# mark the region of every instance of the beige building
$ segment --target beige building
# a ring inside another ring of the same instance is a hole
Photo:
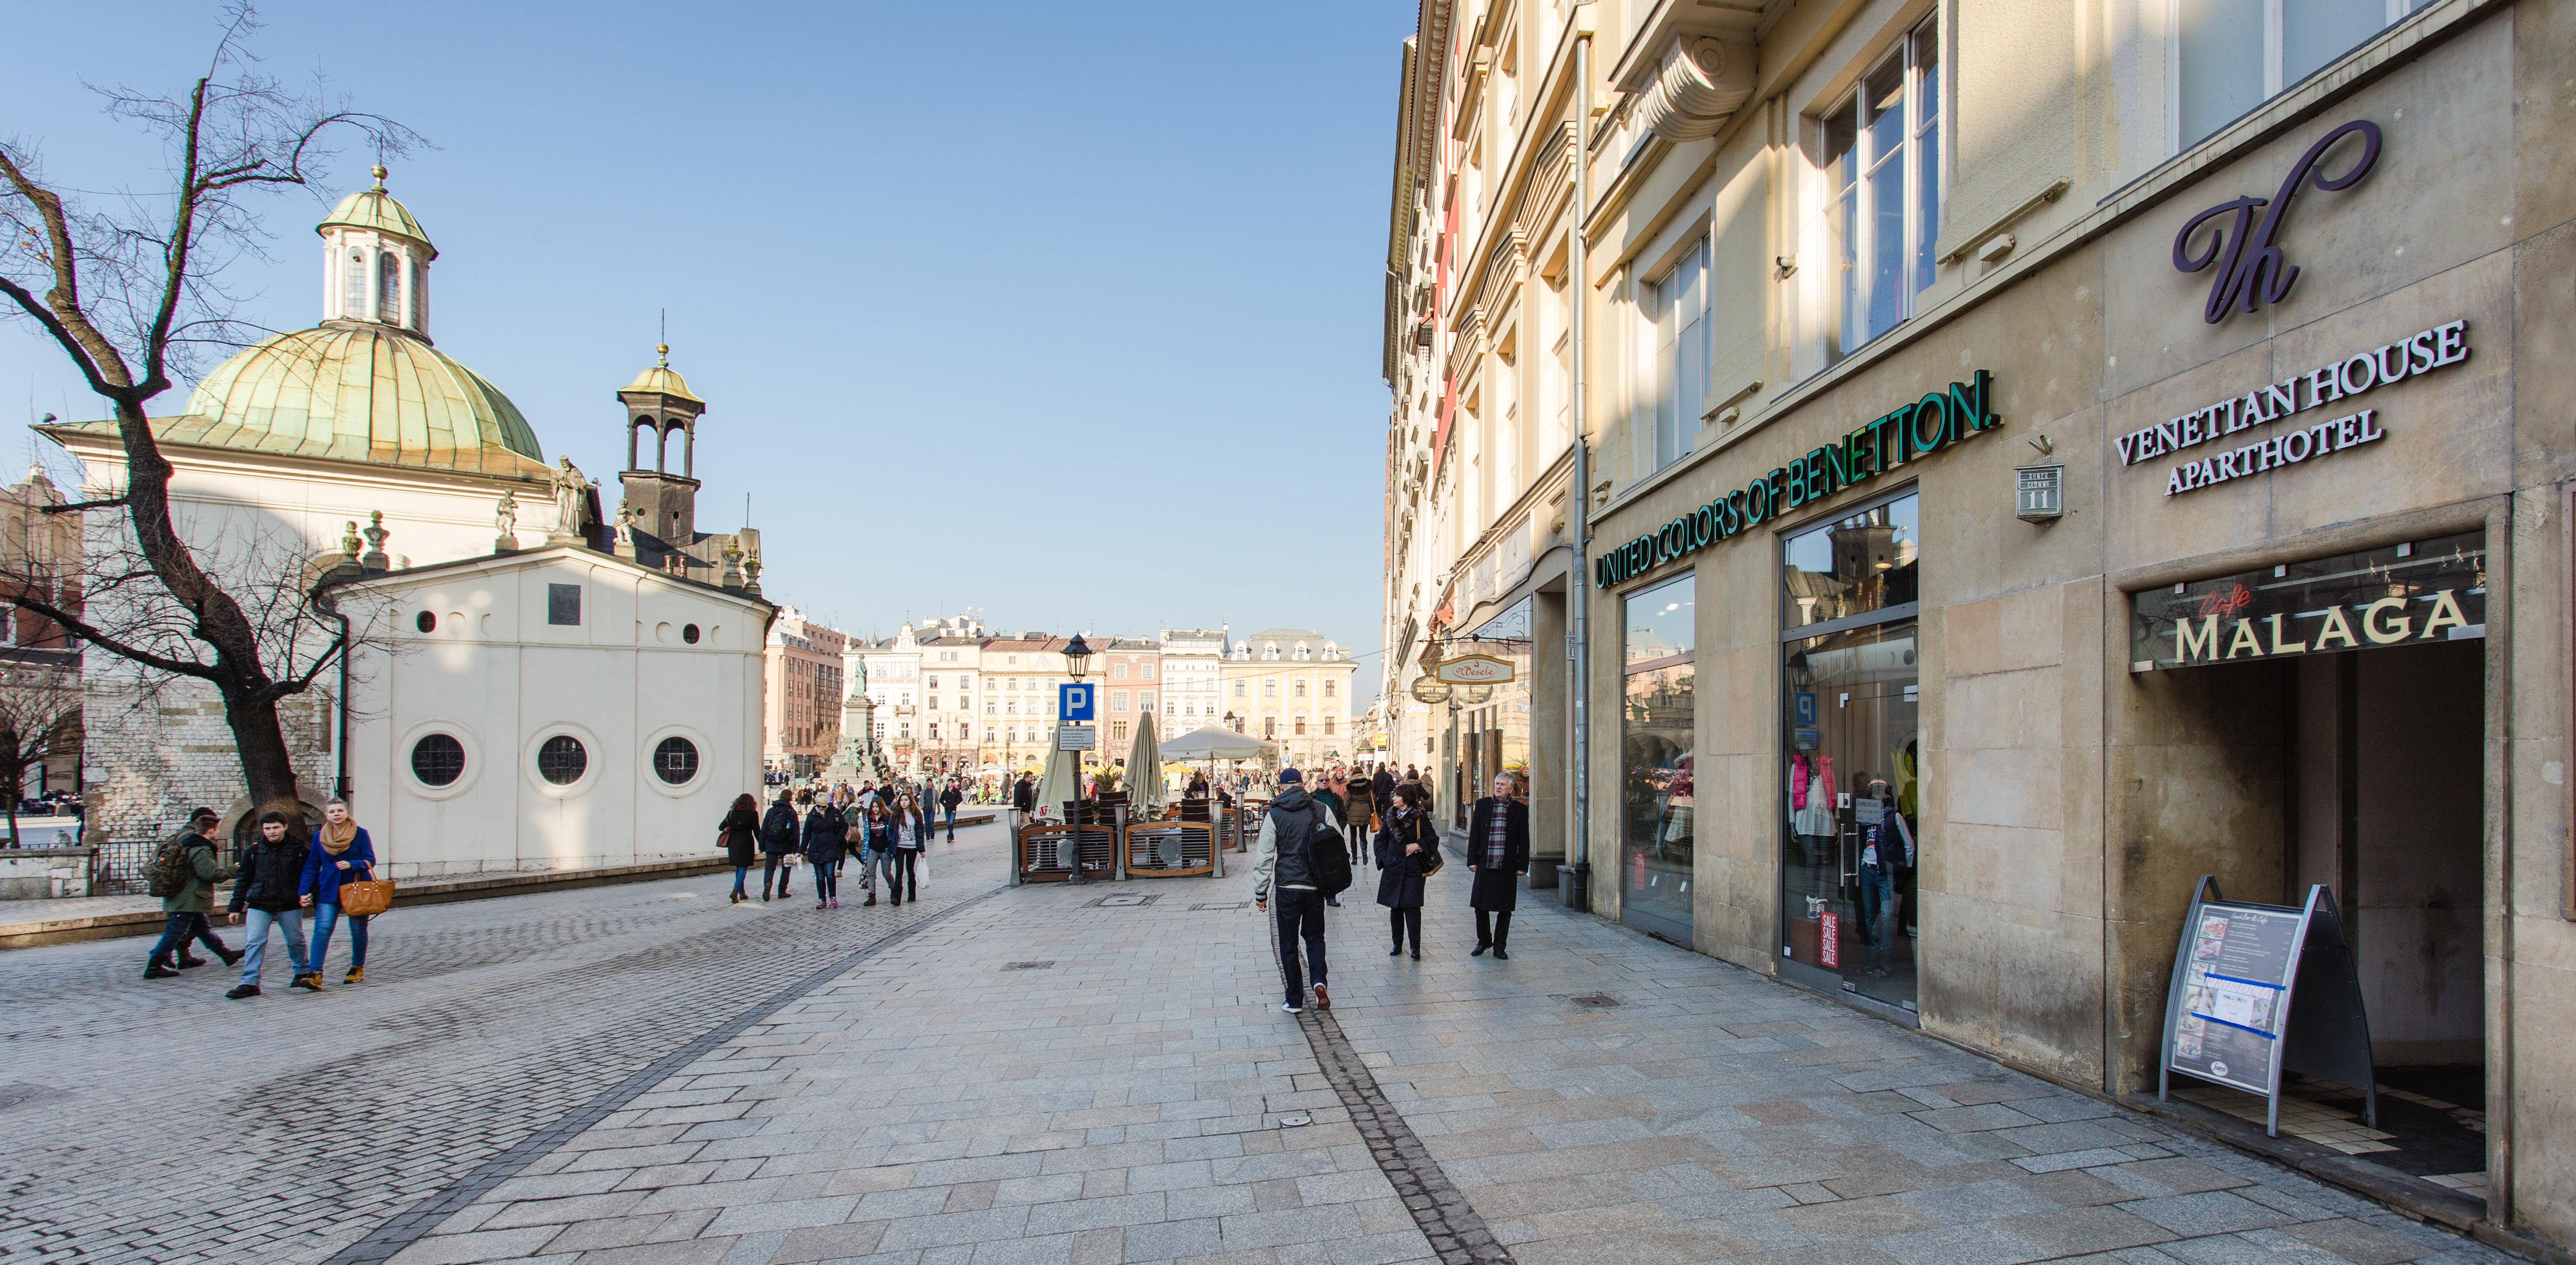
[[[1291,768],[1320,768],[1353,760],[1358,750],[1351,735],[1352,689],[1358,667],[1347,648],[1310,629],[1274,628],[1233,641],[1220,666],[1222,722],[1245,734],[1280,744],[1281,759]]]
[[[2576,1242],[2576,1048],[2556,1037],[2576,1011],[2576,859],[2569,854],[2571,381],[2562,344],[2576,324],[2576,186],[2565,167],[2576,5],[2546,0],[2163,4],[1427,1],[1407,62],[1388,250],[1388,698],[1395,759],[1436,761],[1449,787],[1520,759],[1531,768],[1541,835],[1589,867],[1592,910],[2093,1091],[2148,1101],[2167,1067],[2188,1111],[2260,1115],[2260,1068],[2317,1065],[2318,1047],[2283,1015],[2328,1015],[2325,986],[2241,985],[2206,968],[2229,942],[2184,924],[2203,874],[2236,902],[2212,916],[2272,927],[2321,892],[2338,906],[2368,1037],[2364,1079],[2476,1128],[2389,1123],[2343,1180],[2564,1248]],[[1483,700],[1408,701],[1424,665],[1482,651],[1517,669]],[[1586,615],[1587,807],[1575,812],[1567,632]]]
[[[813,776],[833,759],[839,747],[843,691],[844,654],[853,642],[849,635],[812,620],[794,606],[782,607],[767,633],[764,694],[765,762],[769,768],[799,779]]]

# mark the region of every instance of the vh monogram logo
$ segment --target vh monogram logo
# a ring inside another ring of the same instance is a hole
[[[2373,168],[2383,146],[2380,128],[2368,120],[2354,120],[2332,130],[2306,152],[2271,199],[2245,196],[2206,209],[2187,221],[2174,240],[2173,263],[2183,273],[2195,273],[2219,263],[2204,311],[2205,322],[2217,324],[2233,309],[2251,313],[2261,304],[2276,304],[2287,296],[2301,269],[2288,263],[2274,240],[2296,191],[2312,177],[2315,188],[2331,192],[2348,188],[2362,180]],[[2323,157],[2345,136],[2358,133],[2364,145],[2357,161],[2343,174],[2332,179],[2316,169]],[[2234,219],[2214,230],[2205,249],[2193,254],[2188,245],[2200,225],[2230,214]]]

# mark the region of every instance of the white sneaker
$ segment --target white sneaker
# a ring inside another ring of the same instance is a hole
[[[1283,1002],[1280,1008],[1284,1013],[1291,1014],[1302,1014],[1304,1009],[1303,1007],[1296,1004]]]

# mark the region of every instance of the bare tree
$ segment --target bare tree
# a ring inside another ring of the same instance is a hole
[[[21,847],[17,809],[27,770],[80,741],[83,693],[74,668],[51,662],[0,661],[0,800],[5,800],[9,848]]]
[[[1,310],[29,322],[61,349],[113,414],[125,455],[126,481],[118,496],[69,509],[118,511],[133,563],[115,582],[136,592],[158,588],[138,605],[154,612],[151,636],[91,623],[82,608],[48,603],[40,593],[17,599],[88,645],[156,673],[205,681],[220,698],[254,805],[300,815],[294,770],[279,718],[279,701],[309,688],[340,650],[336,644],[299,665],[280,661],[278,621],[248,609],[236,577],[207,567],[174,518],[169,493],[172,470],[148,424],[147,405],[172,387],[200,348],[246,342],[219,274],[233,259],[259,255],[265,235],[255,202],[260,195],[309,184],[330,155],[329,141],[354,132],[387,156],[405,151],[418,137],[400,125],[333,100],[320,90],[292,91],[260,71],[244,45],[258,24],[247,5],[232,8],[205,75],[179,97],[104,91],[108,112],[162,138],[169,151],[173,187],[158,198],[116,196],[102,210],[45,179],[35,146],[17,138],[0,139],[0,284]],[[308,590],[296,605],[327,610]]]

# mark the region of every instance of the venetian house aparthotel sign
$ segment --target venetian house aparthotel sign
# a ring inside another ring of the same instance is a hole
[[[2175,495],[2345,451],[2386,437],[2375,408],[2362,408],[2312,423],[2281,425],[2298,415],[2330,407],[2345,408],[2375,389],[2467,360],[2467,321],[2455,320],[2337,360],[2309,372],[2257,387],[2115,439],[2123,466],[2217,444],[2261,425],[2277,428],[2265,437],[2183,461],[2169,470],[2165,494]]]
[[[1980,368],[1967,383],[1954,382],[1944,391],[1934,391],[1856,428],[1832,444],[1817,447],[1749,483],[1595,559],[1596,584],[1608,589],[1774,518],[1885,474],[2000,425],[2001,419],[1990,410],[1992,374]]]

